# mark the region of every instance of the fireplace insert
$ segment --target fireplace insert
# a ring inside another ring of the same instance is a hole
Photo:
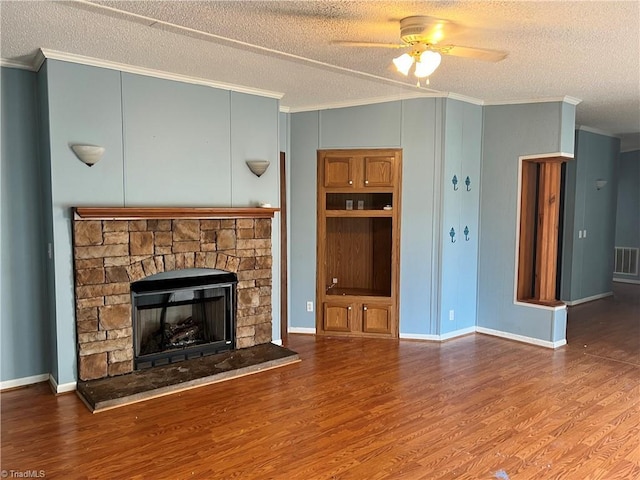
[[[136,370],[204,356],[235,348],[236,298],[237,277],[235,273],[212,269],[193,268],[156,274],[131,284],[134,355],[134,366]]]

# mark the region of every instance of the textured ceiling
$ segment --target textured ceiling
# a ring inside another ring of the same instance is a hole
[[[554,2],[484,1],[397,2],[379,1],[214,1],[0,2],[0,56],[5,64],[31,65],[38,48],[48,49],[218,82],[282,93],[281,105],[294,111],[436,93],[453,93],[489,103],[571,96],[583,100],[577,107],[577,124],[619,135],[623,140],[623,149],[640,147],[640,3],[636,0],[619,2],[573,1]],[[390,68],[391,59],[399,54],[397,50],[331,45],[331,39],[398,43],[400,18],[413,15],[428,15],[451,20],[461,27],[445,43],[508,51],[508,57],[497,64],[445,56],[439,69],[432,75],[429,89],[416,88],[413,80],[405,78]]]

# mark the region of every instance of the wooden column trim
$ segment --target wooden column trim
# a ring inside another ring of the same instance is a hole
[[[279,208],[246,207],[125,207],[75,207],[74,212],[75,219],[80,220],[127,220],[150,219],[174,219],[179,218],[194,219],[252,218],[273,218],[275,212],[279,211]]]
[[[560,215],[560,208],[562,172],[562,164],[572,159],[572,156],[557,155],[546,157],[521,158],[521,174],[519,244],[516,300],[541,305],[553,306],[564,305],[556,297],[557,269]]]
[[[525,300],[533,298],[534,292],[534,264],[536,241],[532,232],[535,231],[535,224],[536,220],[535,216],[537,199],[536,195],[537,179],[537,167],[536,163],[525,161],[522,166],[521,199],[520,231],[518,267],[518,277],[517,296],[518,300]]]
[[[535,298],[541,302],[555,301],[556,287],[556,275],[558,236],[561,165],[559,162],[541,162],[540,167],[537,224],[536,277],[535,286]]]

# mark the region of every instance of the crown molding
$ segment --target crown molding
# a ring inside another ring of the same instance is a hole
[[[582,125],[578,125],[580,126],[576,126],[576,130],[583,131],[595,134],[611,137],[620,139],[621,138],[617,135],[613,134],[613,133],[598,129]]]
[[[560,102],[567,103],[573,105],[577,105],[582,102],[582,100],[574,97],[568,96],[561,97],[538,98],[528,99],[515,100],[493,101],[484,101],[485,106],[513,105],[518,104],[547,103]]]
[[[43,59],[57,60],[108,69],[157,78],[211,87],[235,92],[248,94],[277,99],[281,99],[285,93],[276,92],[209,80],[203,78],[184,75],[158,70],[105,60],[70,53],[47,49],[41,49],[40,53]]]
[[[31,71],[37,71],[32,64],[6,59],[0,58],[0,67],[3,67],[19,69]]]
[[[483,100],[472,97],[467,96],[451,92],[450,92],[446,95],[446,99],[447,98],[464,102],[476,105],[481,106],[485,105],[485,102]]]
[[[265,90],[174,73],[142,67],[49,49],[42,48],[36,54],[31,64],[4,59],[0,59],[0,66],[23,69],[33,71],[38,71],[46,59],[56,60],[108,69],[157,78],[205,86],[281,100],[284,96],[284,93]],[[386,96],[326,103],[295,107],[280,105],[279,111],[285,113],[294,113],[352,107],[421,98],[447,98],[481,106],[490,106],[541,103],[563,102],[575,105],[579,104],[581,100],[571,96],[497,101],[488,101],[452,92],[443,92],[422,88],[418,88],[416,92]],[[615,136],[610,133],[590,130],[583,126],[584,130],[611,136]],[[371,75],[366,75],[378,79],[382,78]],[[343,67],[343,71],[352,71]]]
[[[562,102],[576,105],[582,101],[570,96],[560,97],[514,100],[496,101],[486,101],[477,98],[451,92],[439,92],[433,91],[428,93],[426,92],[404,94],[382,97],[369,98],[322,104],[310,105],[302,107],[295,107],[281,106],[279,111],[287,113],[294,113],[360,106],[402,100],[408,100],[418,98],[444,98],[456,100],[475,105],[482,106],[515,105],[537,103],[547,103]]]
[[[33,67],[35,71],[39,71],[42,66],[46,60],[46,58],[44,54],[42,49],[39,49],[36,53],[34,57],[33,63]]]
[[[447,94],[439,93],[415,92],[417,93],[412,93],[392,95],[381,97],[377,97],[349,100],[338,102],[311,105],[300,107],[289,107],[285,106],[281,107],[281,111],[287,108],[287,113],[298,113],[312,111],[316,111],[340,108],[363,106],[404,100],[423,98],[442,98],[447,96]]]

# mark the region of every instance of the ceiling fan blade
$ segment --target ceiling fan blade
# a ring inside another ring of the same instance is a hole
[[[438,51],[443,54],[465,58],[469,58],[492,62],[497,62],[502,60],[507,57],[508,53],[501,51],[454,45],[446,45],[442,46],[438,46],[433,49]]]
[[[406,48],[410,46],[406,44],[388,43],[368,42],[363,42],[343,40],[334,40],[329,43],[336,45],[340,45],[358,47],[366,47],[389,48]]]

